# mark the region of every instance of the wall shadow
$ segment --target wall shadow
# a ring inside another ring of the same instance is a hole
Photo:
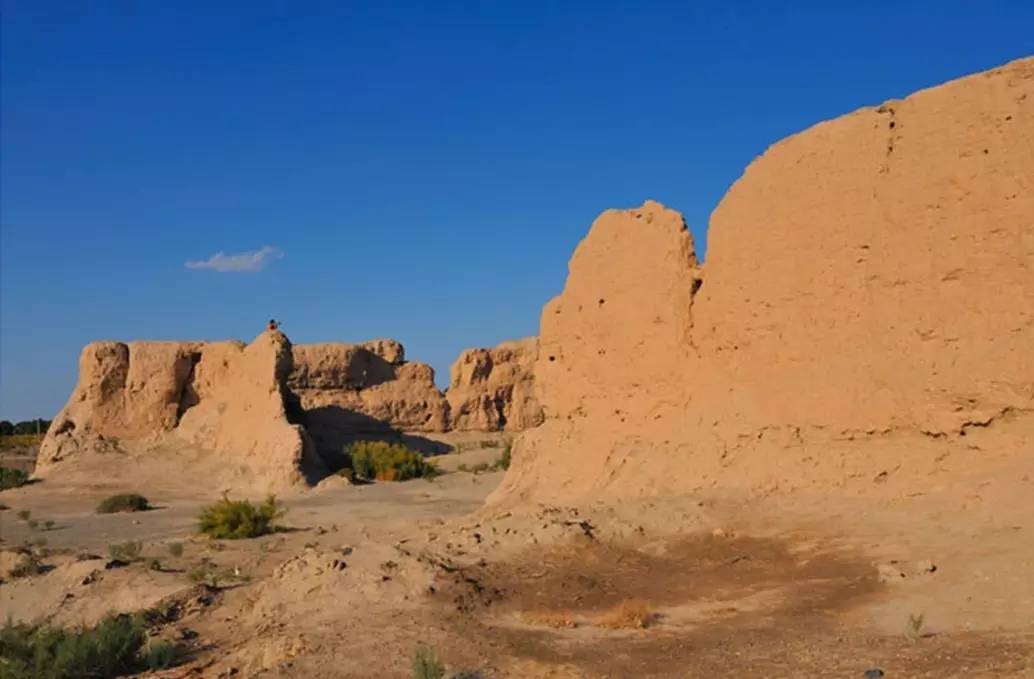
[[[334,405],[330,405],[302,411],[294,415],[306,429],[331,473],[338,471],[346,464],[344,449],[350,443],[363,440],[374,440],[403,444],[427,456],[444,454],[453,451],[451,445],[415,434],[404,433],[383,421],[362,413]]]

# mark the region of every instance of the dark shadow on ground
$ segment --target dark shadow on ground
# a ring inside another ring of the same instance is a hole
[[[305,427],[315,443],[317,450],[332,474],[346,465],[344,450],[347,445],[357,441],[372,440],[403,444],[427,456],[444,454],[453,451],[451,445],[418,435],[404,433],[392,427],[383,421],[359,412],[332,405],[317,408],[297,413],[299,423]]]

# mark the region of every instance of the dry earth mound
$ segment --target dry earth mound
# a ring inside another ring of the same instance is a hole
[[[121,438],[139,439],[156,437],[174,428],[191,399],[187,387],[204,344],[195,342],[92,342],[82,350],[79,362],[79,380],[67,404],[54,420],[40,450],[39,468],[44,469],[82,452],[105,449]]]
[[[249,346],[239,342],[196,343],[192,342],[101,342],[89,344],[81,353],[79,381],[69,401],[55,420],[42,445],[37,472],[44,475],[65,461],[111,450],[127,442],[156,443],[174,436],[217,454],[227,465],[241,468],[272,487],[288,487],[320,475],[324,467],[303,427],[289,422],[285,408],[286,380],[292,365],[291,344],[284,334],[274,330],[258,336]]]
[[[520,340],[504,342],[494,348],[477,348],[465,350],[451,367],[450,384],[446,394],[449,403],[451,428],[457,430],[500,431],[521,431],[542,423],[542,411],[535,394],[534,379],[534,367],[538,353],[538,338],[532,337]]]
[[[680,491],[717,484],[762,489],[843,485],[856,481],[930,479],[935,473],[964,474],[984,463],[1029,451],[1034,428],[1034,59],[1026,59],[827,122],[773,145],[733,186],[711,217],[707,265],[699,269],[690,236],[679,214],[650,201],[638,209],[603,213],[572,257],[565,290],[543,309],[536,379],[547,422],[519,437],[513,467],[496,498],[554,497],[598,491],[619,495]]]
[[[488,431],[515,430],[538,423],[541,416],[532,390],[536,340],[505,343],[496,349],[468,350],[453,369],[459,417],[452,423],[449,402],[435,384],[433,368],[423,363],[406,361],[402,344],[387,338],[359,344],[317,344],[293,346],[281,331],[269,331],[247,346],[240,342],[93,342],[81,352],[79,382],[42,444],[37,467],[42,475],[68,459],[89,460],[90,455],[132,448],[164,455],[187,447],[216,452],[228,479],[252,477],[271,489],[317,479],[340,454],[344,444],[363,434],[410,432],[444,432],[452,428]]]

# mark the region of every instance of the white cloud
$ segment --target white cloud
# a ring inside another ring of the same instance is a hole
[[[278,248],[268,245],[257,250],[228,255],[223,252],[219,252],[204,260],[186,261],[185,266],[189,269],[210,269],[220,272],[257,272],[262,270],[272,261],[284,257],[284,253]]]

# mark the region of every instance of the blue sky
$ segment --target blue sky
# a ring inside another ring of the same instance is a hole
[[[6,0],[2,3],[2,158],[0,166],[0,418],[19,419],[56,414],[74,384],[79,349],[92,339],[251,339],[275,316],[295,343],[393,337],[403,341],[411,358],[431,362],[442,381],[460,349],[536,333],[541,305],[563,287],[567,258],[598,212],[654,198],[684,212],[702,252],[709,213],[749,161],[778,139],[824,119],[1034,53],[1034,2],[711,3],[609,2],[162,2]]]

